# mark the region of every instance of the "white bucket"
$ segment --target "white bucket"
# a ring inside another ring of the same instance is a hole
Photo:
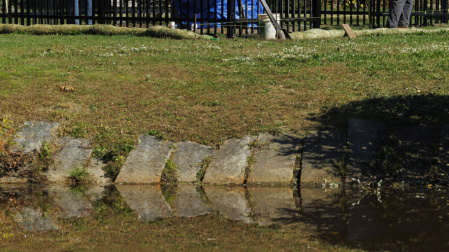
[[[267,39],[276,39],[276,30],[272,23],[271,22],[267,14],[258,14],[258,32],[262,38]],[[278,13],[273,13],[275,20],[277,20],[278,25],[280,25],[280,14]]]

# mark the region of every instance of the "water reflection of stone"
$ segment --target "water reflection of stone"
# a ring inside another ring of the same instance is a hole
[[[25,230],[30,231],[37,231],[54,230],[58,230],[59,228],[57,224],[56,218],[53,216],[48,216],[39,209],[27,208],[29,207],[24,207],[14,218],[15,221],[22,226]]]
[[[183,217],[193,217],[213,212],[213,208],[206,204],[204,195],[200,194],[202,188],[198,188],[194,185],[188,184],[180,184],[177,188],[177,192],[176,197],[173,203],[173,206],[175,210],[176,216]]]
[[[146,221],[151,221],[163,218],[167,218],[171,216],[172,211],[170,207],[164,198],[161,189],[159,185],[116,185],[117,189],[130,208],[137,214],[141,220]]]
[[[260,226],[285,225],[295,223],[299,221],[299,218],[294,199],[292,189],[288,187],[277,188],[275,187],[269,187],[261,188],[249,188],[248,190],[252,205],[253,214]]]
[[[218,211],[222,215],[227,219],[237,221],[241,221],[245,223],[249,223],[252,222],[250,216],[250,210],[248,206],[248,203],[245,197],[245,191],[243,187],[231,187],[233,188],[210,186],[205,186],[204,189],[207,197],[213,205],[214,210]]]
[[[340,233],[341,234],[346,233],[347,225],[346,217],[347,207],[347,200],[346,196],[342,190],[307,189],[301,188],[300,192],[301,204],[301,211],[304,223],[313,228],[329,230]]]
[[[52,185],[48,190],[50,195],[53,199],[55,206],[60,209],[58,217],[67,218],[77,218],[89,216],[92,209],[92,206],[87,197],[84,190],[80,188],[71,188],[66,186],[58,185]]]
[[[93,203],[96,201],[100,201],[105,196],[106,188],[104,185],[95,185],[93,186],[88,188],[88,190],[86,190],[85,194],[89,200],[89,201]]]

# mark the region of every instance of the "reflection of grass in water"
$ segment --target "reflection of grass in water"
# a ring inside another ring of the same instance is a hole
[[[175,201],[177,194],[177,186],[175,185],[163,185],[162,187],[161,185],[162,192],[164,196],[166,202],[173,208],[173,202]]]
[[[73,195],[81,197],[83,197],[85,196],[87,191],[89,190],[86,186],[82,185],[78,185],[80,184],[70,187],[70,191]]]
[[[133,210],[129,208],[126,202],[122,197],[117,189],[113,185],[105,187],[104,197],[100,200],[93,202],[93,206],[96,213],[96,218],[103,223],[108,221],[107,218],[113,218],[116,216],[120,216],[133,219],[135,218]]]

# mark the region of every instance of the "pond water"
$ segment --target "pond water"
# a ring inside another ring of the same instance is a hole
[[[82,187],[71,187],[59,185],[51,185],[47,187],[35,187],[23,185],[0,185],[0,221],[4,222],[0,228],[5,228],[4,223],[8,223],[23,232],[48,231],[61,229],[62,220],[68,220],[88,218],[92,215],[98,216],[105,207],[128,214],[138,222],[156,222],[161,219],[190,218],[194,226],[197,216],[217,214],[228,221],[243,223],[253,226],[262,227],[272,226],[293,229],[300,226],[308,230],[316,230],[323,233],[338,235],[340,242],[359,241],[386,240],[401,244],[410,242],[432,244],[438,249],[449,248],[449,194],[447,190],[423,188],[413,189],[390,188],[365,190],[361,188],[314,189],[281,187],[243,187],[201,186],[186,184],[181,184],[176,186],[163,188],[151,185],[140,186],[134,185],[118,185]],[[106,218],[114,218],[111,214]]]

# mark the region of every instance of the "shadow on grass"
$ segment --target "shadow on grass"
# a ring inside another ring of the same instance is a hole
[[[449,123],[449,96],[441,95],[425,94],[427,95],[394,96],[387,98],[374,98],[351,102],[338,106],[323,108],[320,114],[310,114],[308,120],[320,122],[326,128],[346,128],[350,118],[354,118],[365,119],[384,123],[388,125],[399,124],[427,124],[440,125],[444,123]]]

